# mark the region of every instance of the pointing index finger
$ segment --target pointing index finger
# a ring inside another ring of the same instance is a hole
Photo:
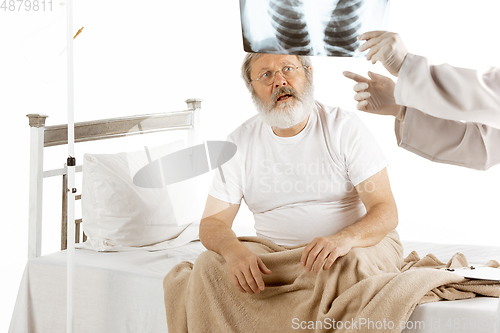
[[[359,82],[363,82],[368,83],[370,80],[358,74],[348,71],[344,71],[343,74],[346,77],[355,81],[359,83]]]

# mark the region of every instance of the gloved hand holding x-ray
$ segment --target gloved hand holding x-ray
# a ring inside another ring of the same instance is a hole
[[[363,52],[369,50],[365,58],[374,64],[379,60],[382,64],[392,75],[397,76],[408,52],[399,35],[396,33],[385,31],[371,31],[362,34],[357,38],[360,40],[364,40],[368,41],[359,47],[359,51]]]

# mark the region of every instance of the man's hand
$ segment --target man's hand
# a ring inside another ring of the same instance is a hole
[[[368,72],[370,79],[364,77],[360,75],[347,71],[343,72],[343,75],[357,82],[353,88],[356,93],[354,99],[358,101],[357,108],[362,111],[383,115],[391,115],[396,116],[400,110],[400,106],[396,104],[394,96],[395,83],[390,78],[374,73]]]
[[[246,248],[242,246],[227,256],[226,260],[228,265],[228,268],[232,283],[241,291],[251,294],[258,293],[266,287],[262,278],[262,274],[270,274],[272,273],[258,256]]]
[[[313,270],[315,274],[320,271],[322,264],[324,270],[328,270],[332,266],[336,259],[345,255],[350,251],[352,247],[347,240],[335,235],[327,237],[318,237],[308,244],[303,251],[301,259],[301,264],[305,267],[307,271]]]
[[[369,49],[371,50],[366,54],[366,59],[374,64],[379,60],[383,65],[392,75],[397,76],[407,54],[407,50],[398,34],[385,31],[371,31],[363,34],[358,37],[359,40],[368,40],[358,48],[362,52]]]
[[[238,239],[231,227],[240,205],[232,204],[219,200],[209,195],[200,225],[200,239],[206,248],[222,255],[227,263],[231,281],[240,291],[251,294],[258,293],[264,289],[265,285],[261,274],[271,274],[271,272],[264,264],[261,259],[242,244]]]

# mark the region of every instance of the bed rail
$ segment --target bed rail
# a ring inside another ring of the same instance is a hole
[[[43,179],[54,176],[63,176],[63,199],[61,230],[61,249],[65,249],[67,242],[67,216],[66,212],[67,196],[66,166],[59,169],[43,171],[43,148],[67,144],[68,125],[45,126],[47,115],[39,114],[28,114],[30,130],[30,160],[29,193],[28,250],[28,259],[41,256],[42,207]],[[202,99],[187,99],[186,102],[188,109],[183,111],[159,113],[124,117],[112,118],[93,121],[75,123],[75,143],[114,138],[126,136],[172,130],[188,130],[188,143],[192,145],[200,142],[200,118],[199,113],[201,106]],[[75,242],[79,241],[81,219],[75,221]],[[82,165],[76,166],[76,172],[82,172]]]

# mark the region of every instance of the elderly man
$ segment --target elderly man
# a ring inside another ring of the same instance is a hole
[[[311,64],[309,58],[290,55],[248,54],[242,68],[242,73],[259,113],[244,123],[227,138],[238,146],[237,155],[227,164],[223,166],[226,184],[217,175],[208,198],[200,230],[200,239],[206,248],[222,255],[228,264],[228,270],[234,285],[243,292],[256,293],[265,288],[261,273],[271,273],[258,257],[240,243],[231,227],[243,197],[254,215],[257,235],[271,240],[280,245],[292,246],[308,243],[303,252],[301,261],[306,270],[328,269],[339,256],[343,256],[353,248],[375,245],[397,226],[397,209],[392,195],[386,170],[387,163],[374,139],[356,116],[338,108],[330,108],[314,101]]]
[[[402,249],[395,229],[398,222],[396,205],[392,195],[386,170],[387,162],[375,140],[357,116],[352,113],[315,102],[313,95],[312,68],[308,57],[288,55],[248,54],[242,67],[242,74],[259,113],[245,122],[229,135],[228,140],[237,145],[237,154],[222,167],[223,174],[217,173],[209,193],[200,227],[200,239],[208,251],[200,255],[194,264],[182,263],[172,270],[164,280],[165,300],[169,330],[177,332],[189,331],[238,332],[289,331],[293,316],[305,316],[315,319],[321,316],[330,319],[341,314],[332,313],[345,308],[347,303],[337,307],[331,305],[332,301],[357,282],[383,272],[398,273],[402,260]],[[247,239],[238,238],[231,228],[242,198],[254,215],[257,238]],[[317,311],[324,301],[327,310]],[[292,304],[294,311],[282,310]]]

